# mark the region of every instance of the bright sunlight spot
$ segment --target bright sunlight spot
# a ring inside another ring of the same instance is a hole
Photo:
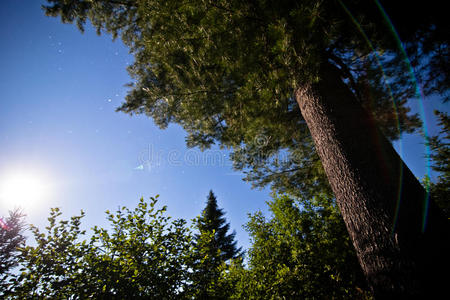
[[[3,206],[28,208],[41,201],[44,200],[49,191],[48,182],[39,174],[27,172],[10,172],[12,173],[5,174],[1,177],[0,186],[0,199],[3,205]]]

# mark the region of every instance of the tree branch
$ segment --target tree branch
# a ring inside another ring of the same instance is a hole
[[[351,88],[353,89],[356,97],[359,101],[362,101],[361,96],[357,87],[354,76],[353,76],[351,68],[344,63],[341,58],[340,58],[331,52],[328,52],[328,58],[332,60],[338,67],[339,65],[339,69],[345,77],[349,79]]]

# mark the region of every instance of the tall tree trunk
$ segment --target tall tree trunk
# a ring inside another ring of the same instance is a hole
[[[298,88],[295,95],[302,114],[308,126],[357,254],[361,266],[376,297],[383,299],[397,297],[420,297],[447,288],[444,283],[447,277],[450,251],[448,243],[450,228],[446,219],[434,203],[427,203],[425,190],[397,154],[390,143],[380,132],[370,114],[365,111],[341,79],[338,70],[332,66],[325,66],[321,72],[321,80],[315,84]]]

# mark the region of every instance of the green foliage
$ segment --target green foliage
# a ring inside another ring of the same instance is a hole
[[[211,190],[208,197],[206,206],[201,215],[195,222],[198,233],[195,237],[195,245],[193,253],[193,262],[192,283],[190,287],[191,296],[197,299],[226,299],[229,291],[220,287],[219,283],[221,274],[227,270],[227,263],[242,256],[241,248],[237,248],[235,239],[235,232],[228,234],[230,225],[226,221],[223,210],[218,208],[217,199]]]
[[[194,236],[184,220],[172,220],[166,213],[166,207],[157,208],[157,196],[146,203],[142,198],[134,209],[120,208],[114,213],[107,211],[108,229],[94,227],[89,238],[85,238],[86,232],[80,229],[84,212],[67,220],[61,218],[62,212],[56,208],[52,209],[48,218],[49,224],[44,232],[33,226],[34,245],[25,245],[11,261],[18,264],[20,270],[18,274],[8,273],[8,292],[1,295],[8,299],[145,299],[267,299],[368,298],[361,272],[338,211],[331,200],[325,196],[317,197],[311,201],[295,200],[286,196],[277,197],[268,203],[273,216],[267,220],[260,211],[252,215],[246,227],[252,239],[252,246],[249,252],[248,265],[244,268],[241,249],[236,247],[234,233],[228,234],[229,227],[222,210],[218,208],[216,197],[210,192],[206,207],[194,224],[199,233]],[[19,213],[9,225],[21,224]],[[19,244],[24,241],[16,238]]]
[[[21,254],[19,257],[20,273],[15,279],[13,296],[20,299],[43,298],[63,299],[79,293],[78,288],[83,288],[83,270],[84,264],[83,257],[88,249],[85,242],[80,242],[79,239],[86,233],[80,229],[80,220],[84,215],[83,211],[79,216],[72,216],[69,220],[58,220],[62,213],[58,208],[52,208],[48,219],[49,225],[45,228],[47,232],[41,232],[36,226],[31,226],[31,230],[36,244],[35,246],[26,246],[21,249]]]
[[[436,182],[432,183],[428,182],[431,197],[443,210],[447,216],[450,216],[450,118],[447,113],[443,112],[435,111],[435,115],[439,118],[439,125],[442,129],[441,134],[443,136],[434,136],[429,138],[427,142],[431,151],[430,159],[431,158],[433,162],[432,169],[439,174]]]
[[[374,115],[388,136],[395,139],[400,131],[413,131],[419,123],[417,116],[407,116],[409,109],[404,106],[406,99],[413,93],[403,65],[388,68],[389,58],[385,56],[385,74],[391,74],[389,80],[394,88],[388,88],[377,64],[379,60],[372,52],[341,7],[333,1],[320,2],[314,1],[249,2],[237,1],[195,1],[187,3],[172,1],[140,1],[142,52],[136,54],[136,63],[129,69],[136,82],[120,110],[131,113],[144,113],[152,117],[163,128],[171,121],[182,125],[188,133],[187,142],[189,146],[208,147],[215,142],[234,149],[232,157],[235,168],[248,172],[247,179],[259,187],[272,182],[274,189],[284,192],[289,191],[310,199],[315,193],[329,190],[306,126],[302,121],[293,93],[299,84],[316,81],[318,65],[331,61],[338,66],[357,97]],[[373,39],[379,40],[379,48],[392,44],[373,31]],[[358,6],[360,22],[364,19],[362,8]],[[368,28],[375,26],[371,21],[366,21]],[[397,105],[396,113],[392,107],[393,99]],[[287,153],[281,159],[279,153]]]
[[[125,103],[118,109],[128,113],[140,113],[148,115],[163,129],[171,122],[179,123],[187,132],[186,144],[204,149],[215,143],[233,149],[234,167],[247,173],[246,179],[258,187],[270,184],[279,192],[288,192],[309,199],[318,193],[329,193],[329,188],[306,126],[301,117],[293,93],[300,85],[316,81],[318,66],[331,63],[338,67],[343,78],[354,95],[375,117],[386,135],[392,139],[398,138],[400,131],[412,132],[421,124],[416,115],[410,115],[405,103],[415,92],[404,55],[376,3],[352,0],[340,1],[222,1],[200,0],[188,1],[128,0],[48,0],[49,5],[43,6],[48,16],[60,16],[63,22],[76,22],[81,29],[88,19],[99,32],[106,31],[114,37],[120,36],[135,57],[135,62],[128,70],[134,79]],[[444,66],[448,56],[437,55],[439,51],[448,51],[448,42],[441,33],[443,28],[431,25],[442,23],[442,15],[435,14],[421,23],[411,22],[401,28],[409,51],[417,50],[416,66]],[[423,80],[430,87],[427,91],[444,93],[449,87],[442,78],[423,73]],[[417,5],[400,6],[403,14],[397,14],[400,5],[384,3],[399,21],[404,14],[417,13]],[[431,43],[443,45],[440,48],[420,47]],[[439,74],[447,74],[443,68]]]
[[[126,298],[130,299],[148,297],[155,299],[170,299],[181,298],[189,277],[188,267],[191,250],[191,235],[184,220],[173,220],[165,215],[166,207],[159,209],[155,207],[157,198],[151,198],[150,204],[141,199],[135,210],[130,210],[124,207],[118,210],[115,214],[107,211],[107,216],[111,226],[111,230],[94,227],[94,234],[90,242],[95,246],[95,251],[90,253],[87,258],[89,262],[89,281],[95,283],[95,298],[99,295],[108,298],[114,297],[120,299]]]
[[[7,296],[10,285],[7,280],[12,278],[12,272],[17,265],[17,261],[20,253],[18,249],[24,245],[26,239],[24,235],[25,226],[24,219],[25,215],[19,210],[17,209],[13,211],[10,211],[8,217],[4,219],[0,218],[1,225],[0,228],[0,297]]]
[[[268,203],[273,217],[267,220],[260,211],[252,215],[246,226],[252,240],[252,246],[249,251],[248,269],[243,268],[239,265],[234,265],[224,277],[224,281],[235,288],[231,299],[356,299],[370,298],[370,294],[366,288],[363,275],[359,267],[358,262],[341,217],[337,209],[329,199],[314,199],[310,201],[300,201],[284,196],[274,198]]]
[[[54,299],[83,299],[87,298],[104,299],[175,299],[184,298],[183,294],[186,290],[190,273],[189,269],[192,249],[192,237],[183,220],[173,220],[165,215],[166,207],[156,209],[157,196],[148,203],[142,199],[134,210],[120,207],[116,213],[107,212],[107,217],[110,223],[110,230],[94,227],[90,240],[80,240],[86,233],[80,229],[80,221],[84,214],[72,217],[70,221],[60,220],[61,212],[56,208],[51,210],[46,233],[41,233],[37,227],[31,227],[36,245],[23,247],[19,260],[21,274],[12,277],[12,293],[10,297],[17,299],[45,298]]]

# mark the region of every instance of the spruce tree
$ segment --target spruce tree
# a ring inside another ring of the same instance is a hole
[[[207,198],[207,202],[202,214],[197,220],[196,225],[199,233],[195,236],[194,266],[192,287],[191,291],[193,296],[198,299],[222,299],[226,298],[225,292],[217,288],[217,284],[223,264],[231,260],[242,256],[241,248],[238,248],[235,239],[235,232],[229,233],[230,224],[226,222],[223,210],[218,207],[216,197],[211,189]]]

